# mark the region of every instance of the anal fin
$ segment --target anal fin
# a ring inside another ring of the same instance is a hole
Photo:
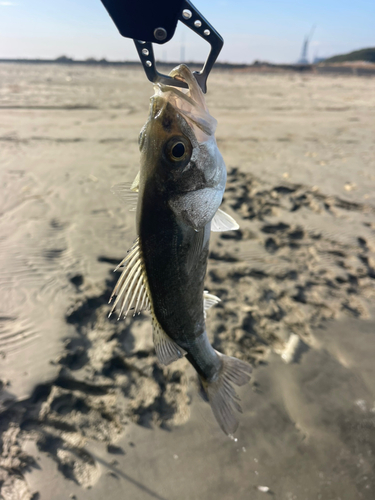
[[[186,355],[186,351],[177,345],[165,332],[154,316],[152,320],[153,332],[153,338],[156,354],[159,360],[162,364],[167,365],[181,358]]]

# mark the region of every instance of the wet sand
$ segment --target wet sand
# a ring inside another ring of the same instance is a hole
[[[375,79],[324,75],[214,73],[209,80],[208,105],[219,123],[217,138],[229,172],[224,207],[241,224],[238,232],[213,234],[206,287],[223,301],[208,313],[207,325],[214,347],[253,363],[254,379],[241,392],[244,412],[235,442],[225,437],[217,427],[208,406],[199,398],[195,375],[184,359],[165,369],[158,364],[152,346],[150,321],[146,314],[125,322],[107,319],[109,297],[117,277],[112,271],[135,239],[134,214],[109,191],[114,183],[133,180],[138,168],[138,133],[147,116],[151,86],[137,69],[12,65],[1,64],[1,96],[0,151],[2,191],[0,229],[1,291],[0,358],[0,425],[2,449],[0,460],[0,497],[11,499],[124,498],[239,499],[273,497],[279,499],[373,499],[375,486],[375,324],[374,320],[375,272]]]

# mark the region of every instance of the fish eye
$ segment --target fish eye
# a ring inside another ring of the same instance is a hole
[[[185,145],[181,142],[177,142],[173,147],[171,152],[173,158],[180,159],[184,156],[185,152]]]
[[[191,156],[192,150],[191,144],[189,140],[182,136],[172,137],[167,143],[165,149],[166,158],[176,164],[176,166],[181,166],[189,161]]]

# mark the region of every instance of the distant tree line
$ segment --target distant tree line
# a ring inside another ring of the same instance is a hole
[[[324,63],[341,63],[346,62],[363,61],[368,62],[375,63],[375,48],[367,48],[355,51],[345,54],[332,57],[325,60]]]

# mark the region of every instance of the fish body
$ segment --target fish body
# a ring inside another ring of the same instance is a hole
[[[165,365],[185,355],[198,373],[218,423],[226,434],[231,434],[237,429],[237,421],[233,409],[241,411],[237,397],[231,384],[242,385],[250,379],[251,367],[247,363],[221,354],[214,350],[208,339],[205,322],[205,309],[219,300],[203,291],[207,266],[210,234],[213,225],[218,230],[226,225],[233,229],[231,218],[219,210],[225,188],[226,168],[214,137],[216,122],[208,112],[202,92],[189,69],[182,64],[172,72],[172,76],[185,80],[189,87],[188,93],[161,85],[157,86],[155,95],[151,98],[150,115],[141,132],[139,141],[141,156],[140,174],[133,183],[132,190],[138,192],[136,223],[138,238],[130,254],[123,262],[124,270],[114,292],[122,309],[138,311],[143,304],[148,305],[152,313],[154,343],[159,360]]]

